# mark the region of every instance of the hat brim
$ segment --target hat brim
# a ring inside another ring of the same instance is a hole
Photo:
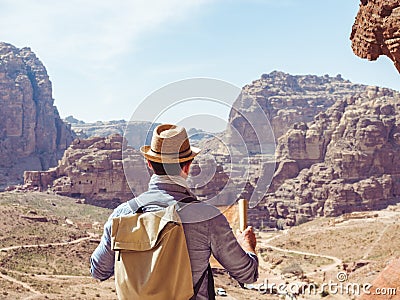
[[[179,157],[179,155],[175,154],[163,154],[157,153],[151,150],[151,146],[149,145],[145,145],[140,148],[140,151],[146,159],[156,162],[161,163],[178,163],[187,161],[191,160],[200,153],[201,149],[196,147],[190,146],[191,152],[189,156],[185,155],[184,157]]]

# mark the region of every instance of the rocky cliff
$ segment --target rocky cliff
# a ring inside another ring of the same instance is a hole
[[[53,192],[62,195],[83,199],[88,203],[104,207],[114,208],[119,204],[133,197],[131,190],[126,180],[122,160],[122,148],[124,141],[120,135],[115,134],[107,137],[93,137],[86,139],[76,139],[72,144],[65,152],[57,167],[49,169],[48,171],[27,171],[24,175],[24,184],[23,188],[27,190],[36,190]],[[138,193],[143,192],[147,186],[148,182],[140,182],[142,177],[144,181],[148,176],[144,173],[143,176],[137,176],[137,187],[141,188]],[[144,159],[135,149],[131,149],[130,159],[133,160],[132,165]],[[147,172],[146,168],[139,170],[135,170],[136,174],[140,174],[139,171]]]
[[[86,123],[82,121],[69,116],[64,120],[71,125],[71,129],[72,128],[79,138],[83,139],[93,137],[106,137],[113,134],[118,134],[122,136],[124,135],[128,122],[124,120],[103,121],[99,121],[92,123]],[[154,123],[143,121],[137,121],[135,122],[129,122],[129,130],[133,132],[132,137],[130,141],[130,146],[134,147],[135,149],[139,149],[144,143],[149,144],[150,142],[149,137],[147,137],[148,131],[152,132],[153,130],[160,123]]]
[[[396,68],[400,73],[400,0],[361,0],[360,7],[353,26],[350,38],[352,42],[352,46],[353,52],[358,56],[370,60],[376,60],[381,55],[385,55],[393,61]]]
[[[0,43],[0,102],[1,106],[0,113],[0,189],[12,184],[22,183],[24,170],[44,170],[56,165],[57,161],[62,155],[64,151],[72,141],[73,135],[69,127],[60,118],[52,97],[52,87],[44,65],[29,48],[19,49],[9,44]]]
[[[292,225],[317,216],[334,216],[355,211],[379,209],[400,201],[400,172],[397,166],[400,162],[400,93],[389,89],[368,86],[364,91],[338,101],[325,112],[319,113],[312,122],[297,124],[279,139],[277,154],[279,165],[274,179],[277,190],[266,198],[271,218],[275,220],[283,219],[285,224]]]
[[[275,157],[276,167],[268,194],[257,208],[264,219],[264,225],[275,226],[294,225],[319,216],[334,216],[354,211],[380,209],[399,201],[399,174],[395,167],[399,160],[399,109],[400,97],[398,92],[388,89],[351,83],[339,77],[317,76],[294,76],[280,72],[273,72],[243,88],[243,94],[250,94],[264,112],[270,123],[277,142]],[[249,180],[240,184],[246,188],[241,196],[248,197],[252,194],[261,174],[272,167],[272,163],[267,160],[257,159],[257,137],[251,131],[250,125],[238,111],[231,111],[230,124],[240,132],[250,149],[253,148],[247,168],[249,172]],[[215,139],[207,144],[206,153],[224,153],[214,157],[216,161],[228,173],[230,159],[223,143]],[[254,111],[256,105],[239,96],[236,106],[246,111]],[[226,179],[223,179],[220,187],[214,185],[203,189],[203,193],[221,190]],[[217,177],[224,178],[224,172],[217,168]],[[233,144],[237,140],[227,140]],[[265,119],[256,121],[265,123]]]
[[[352,95],[357,92],[364,90],[365,86],[354,84],[338,75],[336,77],[309,75],[291,75],[283,72],[275,71],[268,74],[263,74],[261,78],[243,87],[241,95],[233,105],[235,109],[231,110],[229,118],[229,125],[226,132],[226,142],[233,145],[239,144],[243,137],[251,154],[257,154],[259,151],[259,141],[252,127],[257,126],[261,128],[265,127],[267,117],[272,129],[273,136],[266,137],[270,140],[277,139],[288,131],[295,123],[302,122],[310,122],[320,112],[324,111],[331,106],[338,100]],[[207,150],[211,149],[218,152],[227,154],[227,151],[222,144],[214,140],[208,143],[209,145],[203,145]],[[251,124],[247,122],[243,114],[251,114],[256,111],[258,105],[262,109],[265,116],[257,117]],[[231,133],[233,128],[238,134]],[[265,130],[271,131],[266,126]]]

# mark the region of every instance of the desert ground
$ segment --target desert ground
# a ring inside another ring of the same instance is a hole
[[[395,238],[400,227],[400,206],[392,206],[382,211],[358,213],[336,218],[322,218],[282,231],[273,230],[257,231],[258,241],[258,251],[260,264],[258,282],[243,289],[214,261],[215,288],[222,288],[227,292],[227,296],[218,296],[218,299],[321,299],[355,299],[355,295],[343,293],[321,293],[319,289],[324,282],[338,282],[338,274],[346,274],[346,282],[356,283],[362,285],[371,282],[392,258],[400,256],[400,240]],[[111,210],[84,204],[80,200],[43,193],[32,193],[10,192],[0,194],[0,299],[116,299],[114,282],[112,279],[102,282],[98,282],[89,276],[89,257],[97,245],[102,231],[102,227]],[[280,295],[270,285],[305,286],[312,284],[318,287],[317,292],[293,295],[282,290]],[[235,229],[237,220],[234,209],[226,212]]]

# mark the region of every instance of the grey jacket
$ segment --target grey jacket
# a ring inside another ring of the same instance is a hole
[[[258,276],[258,260],[256,255],[252,253],[246,253],[239,245],[226,219],[219,211],[216,207],[200,202],[199,203],[181,204],[177,203],[181,208],[178,212],[183,224],[186,239],[192,268],[193,286],[197,283],[203,273],[207,267],[211,253],[218,261],[229,273],[236,280],[243,283],[251,283],[257,280]],[[123,203],[114,210],[104,227],[104,233],[100,243],[91,256],[91,273],[94,278],[101,280],[107,279],[113,275],[114,271],[114,252],[111,248],[111,240],[110,236],[111,228],[111,219],[118,216],[132,214],[132,211],[127,203]],[[160,207],[155,204],[146,206],[146,203],[155,202],[161,202],[171,204],[189,196],[195,197],[188,189],[180,185],[174,184],[155,183],[150,181],[149,186],[149,190],[138,197],[137,200],[141,205],[145,205],[144,211],[156,210]],[[207,276],[206,276],[200,289],[197,299],[199,300],[208,299],[207,286]]]

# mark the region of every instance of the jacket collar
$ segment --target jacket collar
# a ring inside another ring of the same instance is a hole
[[[185,179],[180,176],[173,176],[163,175],[165,176],[152,175],[149,184],[149,191],[163,191],[173,196],[177,200],[190,196],[196,198],[196,197],[190,190]],[[175,194],[181,194],[180,197]]]

